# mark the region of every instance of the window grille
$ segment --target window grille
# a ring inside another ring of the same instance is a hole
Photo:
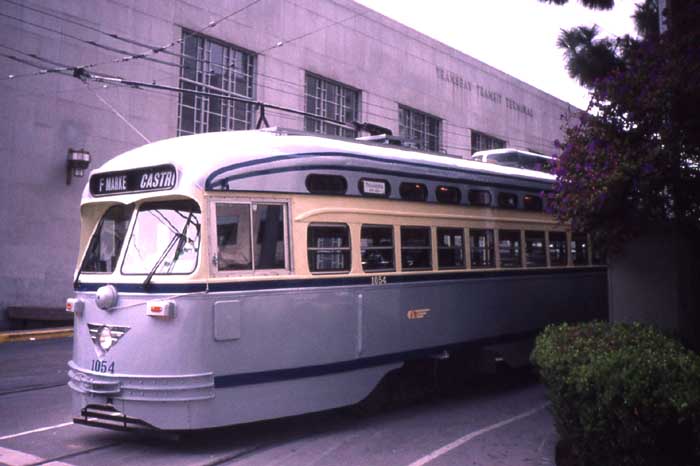
[[[433,116],[400,105],[399,110],[399,135],[412,141],[421,149],[437,152],[440,150],[440,138],[441,120]]]
[[[183,31],[180,89],[254,100],[255,96],[255,55],[233,47],[187,31]],[[178,135],[184,135],[219,131],[252,129],[255,109],[253,104],[228,100],[212,96],[203,96],[182,92],[179,99],[178,116]]]
[[[350,125],[355,121],[359,121],[359,103],[360,95],[359,91],[335,82],[327,80],[307,73],[305,90],[306,112],[340,122],[337,124],[307,116],[305,118],[305,130],[307,131],[353,138],[357,136],[357,131],[341,125]]]
[[[498,149],[506,147],[506,141],[489,135],[471,130],[471,144],[472,154],[483,150]]]

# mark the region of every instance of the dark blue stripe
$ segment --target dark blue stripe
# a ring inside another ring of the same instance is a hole
[[[489,271],[458,271],[447,273],[433,273],[385,275],[388,284],[450,281],[451,280],[478,279],[502,277],[539,276],[605,272],[607,268],[600,266],[598,267],[578,267],[554,269],[520,269]],[[240,291],[250,291],[303,288],[346,286],[371,286],[372,275],[361,276],[321,277],[297,279],[259,280],[214,283],[209,284],[209,292]],[[150,284],[147,290],[140,284],[113,284],[119,292],[158,293],[171,293],[175,294],[206,291],[206,284]],[[106,283],[79,283],[74,291],[95,291]]]
[[[234,374],[215,376],[214,381],[215,388],[223,388],[275,382],[321,376],[380,366],[395,363],[401,363],[409,360],[425,358],[444,350],[453,351],[463,348],[468,345],[486,345],[502,342],[519,340],[535,336],[538,331],[504,335],[496,337],[485,338],[463,343],[445,345],[434,347],[364,358],[328,364],[250,373]]]
[[[344,157],[394,165],[400,165],[459,173],[463,175],[475,175],[539,183],[548,188],[552,184],[544,180],[526,178],[515,175],[492,173],[454,167],[435,165],[426,163],[389,159],[383,159],[376,156],[337,152],[321,152],[319,153],[303,153],[274,156],[233,164],[216,170],[208,176],[205,185],[206,190],[214,190],[214,178],[227,171],[284,160],[291,160],[300,158],[323,157]],[[426,179],[434,181],[442,181],[463,183],[467,182],[478,185],[484,185],[500,187],[522,187],[512,184],[481,182],[461,178],[404,172],[374,168],[360,168],[344,166],[307,165],[264,170],[226,177],[216,183],[220,183],[242,178],[286,171],[297,171],[303,169],[328,169],[354,171],[408,177],[415,179]]]

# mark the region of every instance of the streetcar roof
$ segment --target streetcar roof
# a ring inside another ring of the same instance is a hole
[[[470,174],[494,175],[514,180],[528,180],[548,184],[555,180],[554,175],[531,170],[489,164],[447,156],[416,151],[399,147],[309,134],[295,134],[280,130],[252,130],[205,133],[166,139],[135,148],[115,157],[91,172],[91,177],[101,173],[121,172],[138,168],[166,165],[174,166],[178,174],[178,184],[170,193],[189,195],[195,190],[211,190],[219,178],[225,178],[228,170],[251,170],[259,164],[284,158],[287,165],[307,163],[304,157],[320,154],[333,155],[332,164],[353,165],[356,169],[366,163],[376,162],[408,166],[407,173],[416,177],[431,170],[449,171],[458,177]],[[83,194],[83,204],[94,199],[88,182]]]

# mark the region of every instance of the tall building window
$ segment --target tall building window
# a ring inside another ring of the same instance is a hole
[[[440,119],[430,115],[403,106],[399,106],[399,135],[415,142],[418,148],[438,152],[440,149]]]
[[[305,90],[306,106],[306,112],[337,121],[338,124],[324,120],[317,119],[309,116],[305,116],[305,131],[348,137],[357,137],[357,131],[341,125],[350,125],[355,121],[359,121],[359,101],[360,95],[359,91],[335,82],[327,80],[307,73]]]
[[[255,55],[233,47],[187,31],[183,31],[180,89],[184,89],[254,100],[255,94]],[[253,125],[255,107],[251,104],[219,98],[214,96],[203,96],[182,92],[179,100],[178,135],[231,130],[251,129]]]
[[[506,147],[506,141],[497,138],[489,135],[471,130],[471,142],[472,154],[479,151],[486,150],[504,148]]]

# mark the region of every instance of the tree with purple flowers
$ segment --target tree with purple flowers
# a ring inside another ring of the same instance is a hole
[[[668,224],[695,235],[700,234],[700,27],[700,1],[670,1],[666,12],[667,31],[659,33],[656,0],[647,0],[638,6],[635,18],[639,38],[596,39],[597,29],[582,27],[562,32],[558,43],[566,53],[568,71],[592,92],[588,111],[575,120],[567,122],[563,140],[556,143],[561,152],[555,171],[558,179],[554,191],[548,195],[550,208],[562,221],[573,221],[574,228],[593,233],[598,242],[613,249],[625,240],[647,230],[651,225]],[[611,0],[600,0],[602,7],[612,7]],[[567,0],[541,0],[561,4]],[[596,5],[598,0],[586,0]]]

